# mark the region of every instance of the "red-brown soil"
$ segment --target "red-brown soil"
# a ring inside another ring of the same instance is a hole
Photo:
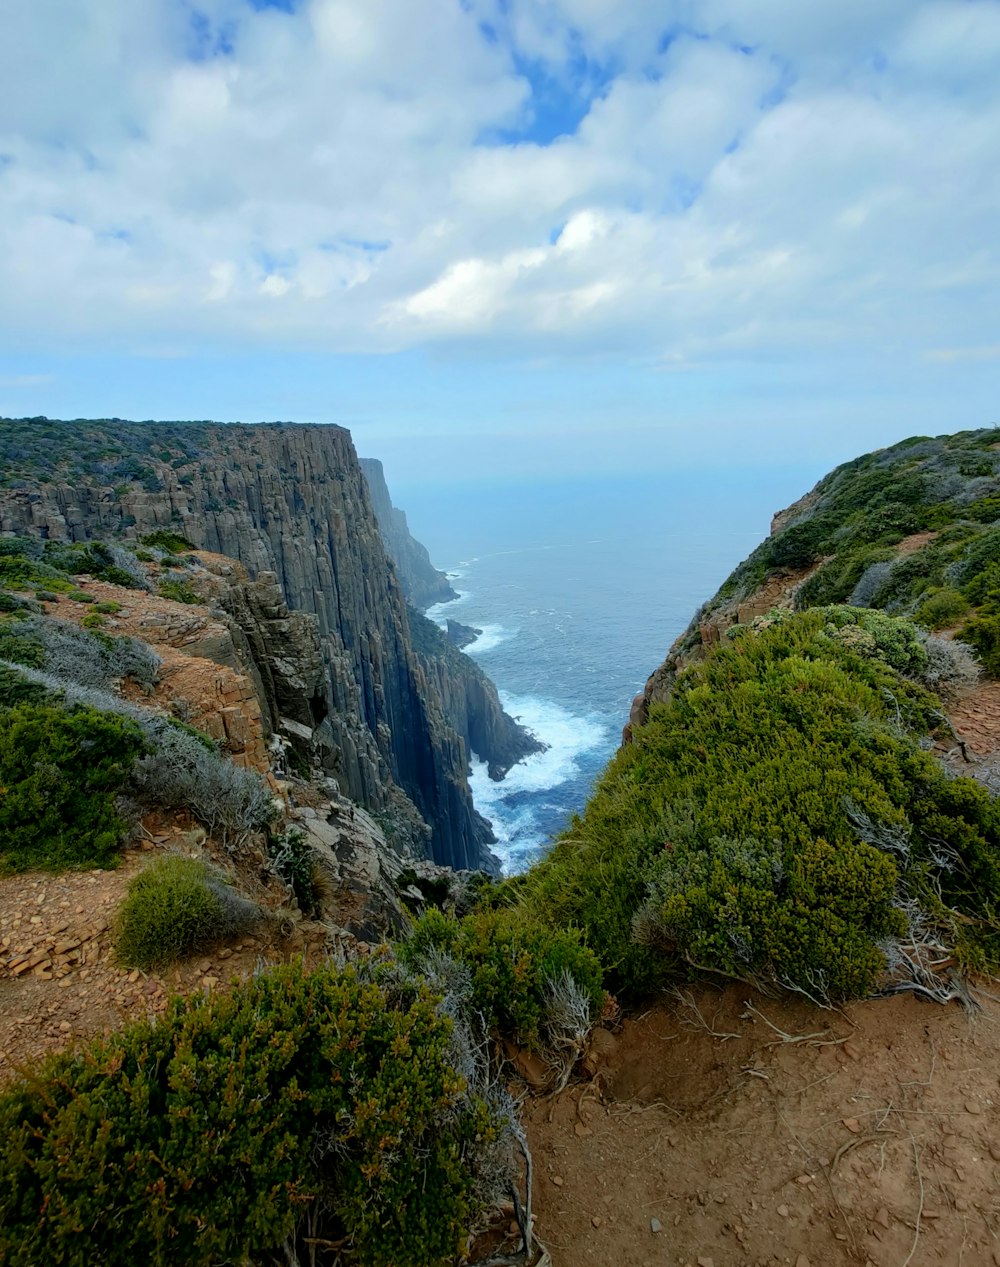
[[[554,1101],[534,1101],[526,1109],[535,1160],[537,1231],[555,1267],[620,1264],[650,1267],[863,1264],[885,1267],[1000,1265],[1000,1003],[984,996],[982,1013],[969,1019],[955,1003],[945,1007],[902,996],[856,1004],[838,1013],[753,996],[738,984],[717,993],[703,987],[625,1022],[595,1082],[571,1089]]]
[[[165,826],[139,848],[125,850],[118,870],[51,874],[35,872],[0,879],[0,1086],[37,1065],[38,1058],[73,1042],[107,1033],[130,1021],[163,1012],[170,994],[227,989],[232,981],[249,976],[260,962],[275,962],[302,954],[312,961],[321,951],[327,935],[324,926],[297,921],[272,911],[254,933],[190,959],[159,974],[118,967],[111,947],[111,924],[132,878],[150,860],[168,850],[201,855],[204,833],[185,822]],[[265,906],[274,904],[274,895],[262,892],[256,895]]]

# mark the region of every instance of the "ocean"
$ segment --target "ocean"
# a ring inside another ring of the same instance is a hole
[[[433,608],[427,614],[443,625],[448,616],[483,631],[466,649],[496,683],[504,707],[549,747],[512,768],[503,782],[490,781],[483,761],[473,758],[471,784],[476,807],[491,821],[498,843],[494,848],[507,874],[519,873],[541,857],[573,813],[581,811],[596,779],[619,745],[631,702],[698,608],[769,531],[771,515],[808,490],[820,473],[800,466],[762,472],[677,473],[628,479],[392,487],[393,501],[406,511],[412,534],[426,545],[436,566],[447,572],[460,598]]]

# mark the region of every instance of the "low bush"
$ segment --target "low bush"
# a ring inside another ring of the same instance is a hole
[[[199,861],[176,854],[155,861],[133,879],[116,920],[114,939],[116,954],[123,965],[147,971],[164,966],[185,956],[246,932],[260,921],[260,909],[237,893],[220,877]]]
[[[920,630],[878,612],[835,608],[795,614],[755,631],[746,628],[679,676],[669,703],[652,706],[648,722],[609,765],[584,813],[571,824],[548,857],[523,879],[516,897],[526,915],[554,926],[577,925],[608,968],[610,988],[638,994],[693,965],[798,989],[820,1001],[869,993],[887,962],[880,945],[901,933],[900,901],[914,894],[940,917],[966,963],[995,949],[1000,890],[998,811],[984,791],[968,780],[953,780],[917,742],[941,719],[940,704],[912,677],[928,679],[932,658]],[[859,837],[846,807],[850,800],[873,821],[897,828],[912,842],[913,865],[903,892],[896,859]],[[949,869],[938,862],[941,842],[958,860]],[[941,902],[960,913],[948,916]]]
[[[162,597],[188,605],[195,605],[201,603],[202,599],[190,585],[178,580],[168,579],[160,581],[156,592]]]
[[[513,1177],[509,1101],[489,1090],[479,1055],[466,1046],[472,1078],[456,1071],[458,1026],[428,987],[384,963],[366,971],[325,966],[308,973],[293,963],[260,974],[228,993],[173,1001],[162,1021],[138,1024],[78,1052],[53,1057],[35,1076],[0,1095],[0,1261],[7,1267],[34,1267],[48,1261],[68,1267],[213,1266],[220,1263],[315,1261],[316,1244],[335,1244],[344,1267],[447,1267],[460,1257],[470,1223]]]
[[[178,555],[196,548],[191,541],[179,534],[170,530],[161,529],[145,535],[140,540],[142,545],[147,547],[161,550],[169,554]]]
[[[316,863],[313,850],[306,833],[299,829],[293,828],[286,833],[272,835],[267,847],[269,861],[274,871],[292,892],[300,909],[307,914],[312,914],[316,909],[317,896],[314,878]]]
[[[6,662],[0,661],[0,711],[24,703],[39,703],[52,700],[52,692],[35,682],[29,681],[20,670],[19,666]]]
[[[968,599],[959,591],[950,587],[941,587],[931,591],[916,610],[915,615],[917,622],[932,630],[942,629],[953,625],[968,613],[970,605]]]
[[[0,868],[10,871],[33,867],[56,869],[75,866],[105,866],[112,863],[126,826],[116,809],[116,796],[125,788],[134,762],[147,748],[140,728],[129,719],[82,706],[66,708],[50,703],[22,702],[0,714]]]
[[[568,972],[588,1004],[591,1022],[600,1015],[604,997],[601,967],[595,954],[582,945],[579,935],[569,929],[553,929],[526,918],[522,912],[503,908],[476,912],[457,920],[433,908],[416,921],[410,938],[399,951],[404,961],[417,968],[425,964],[429,952],[446,953],[468,968],[471,975],[471,1005],[483,1018],[487,1029],[526,1047],[541,1050],[549,1044],[549,996],[555,983]]]
[[[0,624],[0,658],[42,669],[59,680],[85,686],[108,687],[127,677],[144,686],[151,686],[155,681],[162,661],[146,643],[129,637],[117,637],[45,616],[37,615],[22,619],[15,624]]]
[[[974,649],[986,671],[993,677],[1000,677],[1000,614],[985,614],[975,616],[964,624],[960,631],[962,640]]]
[[[133,761],[124,790],[142,805],[188,809],[227,846],[237,849],[251,833],[262,829],[274,818],[275,806],[267,785],[256,771],[239,767],[217,750],[211,738],[174,718],[128,702],[100,688],[82,686],[34,668],[7,665],[8,673],[20,677],[20,684],[0,685],[11,694],[30,688],[41,690],[52,704],[80,705],[136,725],[144,740],[140,755]]]

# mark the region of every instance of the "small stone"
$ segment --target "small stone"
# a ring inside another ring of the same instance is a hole
[[[660,1233],[662,1230],[662,1224],[659,1219],[654,1217],[650,1219],[650,1229],[651,1233],[656,1234]]]
[[[806,1186],[814,1182],[814,1177],[807,1174],[802,1174],[797,1177],[795,1182],[802,1186]]]
[[[978,1115],[982,1112],[980,1105],[973,1101],[968,1101],[965,1105],[966,1111],[971,1114]]]
[[[577,1137],[584,1138],[592,1136],[593,1132],[590,1128],[582,1123],[577,1122],[574,1127],[574,1132]]]
[[[592,1226],[596,1229],[601,1227],[603,1221],[599,1215],[594,1215],[591,1219]]]
[[[809,1259],[803,1254],[799,1254],[796,1259],[795,1267],[810,1267]]]
[[[785,1218],[789,1217],[789,1208],[786,1204],[781,1204],[776,1207],[776,1211],[780,1217]]]
[[[215,976],[207,975],[202,978],[201,985],[204,989],[212,990],[219,985],[219,978]]]
[[[59,1023],[59,1027],[60,1031],[64,1033],[69,1031],[71,1027],[70,1023],[64,1020]]]
[[[714,1267],[714,1262],[713,1258],[706,1256],[699,1256],[697,1259],[697,1267]]]
[[[860,1134],[862,1129],[860,1122],[857,1118],[846,1118],[842,1120],[842,1124],[850,1131],[855,1134]]]
[[[551,1176],[552,1183],[557,1187],[563,1187],[564,1181],[562,1177],[558,1175]]]
[[[885,1206],[879,1208],[874,1217],[876,1222],[886,1229],[890,1228],[890,1216]]]

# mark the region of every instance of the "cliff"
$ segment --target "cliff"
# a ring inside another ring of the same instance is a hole
[[[463,738],[468,752],[486,761],[490,778],[496,781],[502,780],[512,765],[535,752],[544,751],[546,746],[504,711],[495,686],[472,658],[464,654],[437,625],[419,612],[411,609],[410,622],[412,641],[422,668],[428,694],[439,701],[448,724]]]
[[[429,828],[432,859],[457,868],[492,866],[489,824],[475,812],[467,782],[467,751],[412,649],[404,595],[386,555],[366,481],[347,431],[336,426],[231,426],[209,423],[60,422],[0,419],[0,531],[73,541],[119,537],[133,541],[159,529],[178,533],[198,548],[237,559],[258,586],[231,602],[234,621],[258,642],[253,655],[272,725],[336,778],[341,791],[410,836],[414,816],[400,812],[400,789]],[[290,639],[296,654],[281,654],[281,639]]]
[[[374,509],[387,553],[394,564],[407,601],[422,612],[436,603],[449,601],[457,597],[444,573],[434,568],[426,548],[411,536],[405,513],[393,505],[385,479],[382,464],[378,459],[362,458],[360,464],[368,483]]]

